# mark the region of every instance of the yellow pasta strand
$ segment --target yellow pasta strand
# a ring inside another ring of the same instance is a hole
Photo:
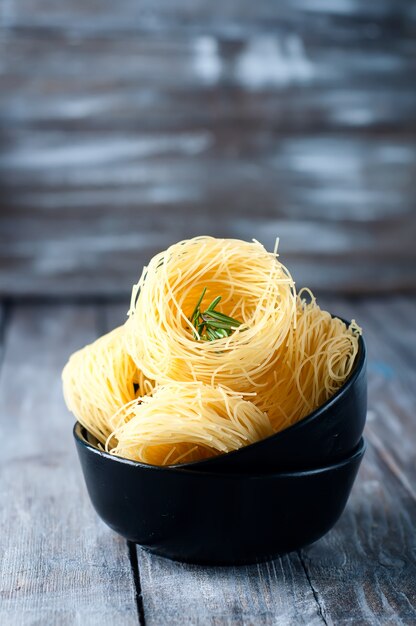
[[[125,346],[137,366],[147,377],[162,383],[177,381],[200,381],[211,385],[222,384],[239,392],[252,391],[258,379],[273,366],[274,356],[293,324],[295,313],[295,291],[293,281],[288,271],[278,260],[275,253],[269,253],[256,241],[250,243],[237,240],[200,237],[177,243],[153,258],[133,289],[129,319],[126,325]],[[190,324],[189,319],[203,288],[207,289],[204,303],[209,304],[216,296],[222,296],[217,310],[238,320],[243,323],[228,337],[214,341],[196,341],[193,334],[195,330]]]
[[[306,288],[298,293],[297,302],[296,327],[289,332],[285,343],[279,350],[276,367],[267,373],[262,381],[262,387],[254,401],[262,410],[266,411],[276,432],[300,420],[331,398],[347,379],[352,372],[359,349],[358,339],[362,331],[354,321],[348,326],[341,320],[320,309],[313,294]]]
[[[157,388],[152,396],[143,397],[138,402],[131,404],[122,421],[109,438],[109,442],[114,438],[119,443],[111,450],[112,454],[151,464],[164,465],[190,461],[228,452],[257,441],[274,433],[267,415],[240,394],[199,382],[172,382]]]
[[[72,355],[63,372],[64,395],[68,407],[82,424],[113,454],[156,465],[170,465],[204,458],[237,449],[277,432],[300,420],[333,396],[352,373],[358,352],[361,330],[354,320],[349,326],[320,308],[311,292],[305,288],[296,296],[293,280],[274,252],[270,254],[257,242],[200,237],[175,244],[152,259],[133,289],[128,322]],[[217,295],[222,297],[215,310],[242,322],[227,336],[211,341],[202,341],[189,319],[205,287],[202,311]]]
[[[64,397],[68,408],[86,429],[96,437],[103,444],[113,429],[110,420],[117,411],[127,403],[140,395],[151,391],[152,386],[125,351],[122,338],[124,327],[122,326],[101,337],[93,343],[76,352],[71,356],[62,373]]]

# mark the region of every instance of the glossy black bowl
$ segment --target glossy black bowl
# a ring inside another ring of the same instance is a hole
[[[87,487],[92,503],[101,519],[115,531],[130,541],[137,543],[156,554],[177,560],[203,564],[239,564],[259,562],[299,548],[320,539],[335,523],[344,509],[365,450],[365,444],[362,439],[357,448],[343,461],[314,470],[269,474],[237,474],[198,472],[191,470],[147,465],[116,457],[101,451],[91,443],[93,439],[78,422],[74,428],[74,436]]]
[[[359,338],[359,351],[353,371],[346,382],[333,397],[306,417],[288,428],[267,438],[238,450],[199,461],[180,464],[175,467],[187,468],[197,471],[222,472],[276,472],[318,467],[338,461],[350,453],[358,444],[362,436],[366,420],[367,406],[366,348],[364,338]]]

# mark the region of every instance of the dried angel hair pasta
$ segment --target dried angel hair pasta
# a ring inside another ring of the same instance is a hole
[[[198,380],[212,385],[221,384],[240,392],[252,391],[256,381],[273,366],[276,353],[294,322],[295,310],[295,294],[294,283],[287,269],[278,261],[276,253],[268,253],[260,243],[208,237],[199,237],[178,243],[152,258],[137,284],[133,288],[129,318],[126,324],[125,347],[138,368],[149,378],[161,383]],[[214,341],[199,341],[197,329],[191,325],[189,319],[203,289],[206,303],[221,295],[217,310],[236,319],[241,323],[231,335]]]
[[[307,289],[302,289],[297,296],[296,326],[289,332],[285,344],[280,347],[276,367],[266,374],[256,398],[252,401],[267,413],[276,432],[300,420],[332,397],[344,383],[352,372],[359,349],[359,337],[362,329],[353,320],[348,327],[342,320],[335,318],[319,307],[313,294]]]
[[[152,386],[125,351],[122,338],[125,327],[121,326],[101,337],[91,344],[72,354],[62,373],[64,397],[68,408],[76,417],[82,425],[103,444],[113,429],[109,420],[120,408],[140,394],[144,394],[151,391]]]
[[[225,389],[219,386],[214,387],[200,382],[171,382],[156,389],[152,396],[146,396],[131,404],[112,421],[119,422],[108,439],[107,447],[113,454],[134,460],[157,465],[176,464],[182,462],[195,460],[234,450],[264,438],[274,433],[267,416],[249,400],[244,399],[242,395]],[[118,444],[112,449],[110,444],[114,437]]]
[[[300,420],[333,396],[352,373],[358,352],[361,330],[354,320],[349,326],[320,308],[311,292],[305,288],[296,297],[293,279],[274,253],[269,253],[257,242],[201,237],[177,243],[154,257],[133,289],[128,322],[73,354],[63,371],[64,394],[67,405],[84,427],[114,454],[152,464],[163,465],[195,460],[231,451],[259,440]]]

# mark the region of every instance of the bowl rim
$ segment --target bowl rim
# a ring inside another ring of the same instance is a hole
[[[260,448],[268,442],[286,435],[304,427],[319,418],[325,412],[342,399],[354,384],[366,365],[367,359],[367,350],[365,341],[362,335],[359,336],[359,349],[353,370],[350,375],[341,387],[336,391],[334,395],[306,416],[288,427],[265,438],[243,447],[232,451],[204,459],[169,466],[167,467],[186,468],[190,468],[203,465],[204,469],[211,465],[215,465],[216,461],[226,456],[229,457],[239,456],[246,448]],[[352,323],[340,317],[333,315],[331,316],[339,319],[348,325]]]
[[[73,428],[73,436],[77,445],[82,446],[90,454],[94,454],[111,462],[136,468],[142,470],[161,473],[198,476],[203,477],[216,477],[220,479],[229,478],[240,479],[254,479],[263,480],[266,478],[295,478],[325,473],[330,472],[343,467],[352,463],[356,460],[363,457],[367,447],[366,439],[362,436],[359,442],[352,452],[341,460],[330,464],[310,469],[294,470],[278,472],[251,473],[247,472],[203,472],[178,465],[174,466],[160,466],[148,464],[117,456],[101,450],[89,442],[84,435],[83,431],[90,433],[80,422],[76,421]]]

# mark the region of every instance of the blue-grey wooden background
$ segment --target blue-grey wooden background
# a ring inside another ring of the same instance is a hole
[[[300,285],[307,284],[320,291],[360,292],[415,290],[416,104],[416,3],[408,0],[309,0],[242,2],[235,0],[88,0],[0,0],[0,296],[126,296],[143,263],[153,254],[178,239],[201,234],[259,239],[269,247],[280,236],[280,252]]]

